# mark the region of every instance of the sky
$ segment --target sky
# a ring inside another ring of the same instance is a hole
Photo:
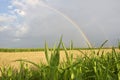
[[[53,47],[54,44],[59,42],[61,35],[63,35],[63,41],[67,47],[70,45],[71,40],[72,40],[75,47],[88,47],[86,39],[90,42],[93,47],[99,47],[105,40],[109,40],[105,46],[109,47],[113,46],[117,46],[117,44],[120,39],[120,0],[0,0],[0,48],[33,48],[44,47],[45,40],[48,43],[49,47]]]

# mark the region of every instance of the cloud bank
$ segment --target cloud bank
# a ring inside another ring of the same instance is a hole
[[[107,39],[109,40],[107,46],[117,45],[117,42],[120,38],[120,26],[120,7],[119,3],[120,1],[114,0],[116,1],[110,0],[102,0],[98,1],[94,0],[84,0],[86,1],[80,0],[53,0],[11,0],[11,2],[8,6],[9,13],[0,14],[0,47],[43,47],[44,45],[44,41],[47,40],[47,41],[51,46],[59,39],[62,34],[63,36],[63,40],[68,47],[70,40],[73,40],[75,46],[78,47],[86,47],[86,43],[83,37],[78,29],[62,16],[56,12],[46,7],[47,5],[51,6],[71,18],[74,22],[78,24],[80,29],[82,30],[89,40],[93,46],[97,46]]]

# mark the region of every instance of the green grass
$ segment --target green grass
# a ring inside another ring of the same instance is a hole
[[[77,57],[75,60],[73,57],[73,55],[71,55],[69,56],[66,48],[61,39],[57,47],[55,45],[53,49],[49,49],[47,43],[45,45],[45,49],[44,49],[47,62],[46,64],[41,64],[43,63],[37,64],[27,60],[17,60],[15,61],[20,62],[20,68],[19,70],[15,69],[14,68],[9,66],[5,67],[6,66],[1,67],[0,69],[2,76],[1,74],[0,80],[120,80],[120,52],[115,52],[117,51],[113,48],[112,47],[112,51],[108,53],[107,54],[103,52],[101,55],[99,53],[101,49],[106,42],[101,45],[98,52],[91,51],[90,56],[88,56],[80,50],[79,51],[85,56],[81,57]],[[66,57],[66,61],[62,62],[60,62],[60,47],[62,47],[64,49]],[[69,49],[72,50],[73,48],[73,44],[72,42]],[[28,64],[32,64],[34,66],[32,67],[28,66]]]

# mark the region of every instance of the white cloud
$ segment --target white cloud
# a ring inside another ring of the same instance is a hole
[[[0,32],[3,32],[0,34],[4,34],[7,38],[8,35],[10,37],[8,38],[17,37],[17,39],[16,38],[12,41],[18,41],[18,38],[19,40],[21,36],[22,38],[26,33],[27,35],[27,33],[29,29],[27,25],[25,24],[23,24],[19,25],[21,24],[14,26],[6,25],[8,26],[0,26]],[[6,32],[7,30],[7,34]]]
[[[8,9],[13,9],[13,7],[14,6],[10,5],[9,4]]]
[[[9,8],[14,7],[15,7],[15,9],[10,11],[12,14],[16,14],[15,13],[20,15],[21,16],[25,16],[27,14],[37,15],[36,14],[36,12],[40,12],[39,8],[40,9],[43,9],[44,5],[45,6],[47,5],[42,1],[44,0],[12,0],[12,2],[10,6],[9,7]],[[40,13],[39,15],[41,15]],[[33,14],[33,13],[34,13],[35,14]]]
[[[21,40],[20,38],[17,38],[13,39],[13,42],[17,42]]]
[[[11,6],[15,6],[15,7],[19,8],[23,7],[21,8],[25,8],[26,5],[23,3],[23,0],[19,1],[21,0],[12,0],[11,3],[12,1],[11,5],[12,4]]]
[[[0,32],[7,31],[5,30],[10,30],[10,28],[6,26],[0,26]]]
[[[18,8],[27,9],[29,7],[35,7],[39,5],[44,5],[43,1],[39,0],[12,0],[12,6],[16,6]]]
[[[23,1],[25,4],[34,6],[39,5],[40,1],[41,0],[33,0],[35,1],[31,0],[23,0]]]
[[[16,30],[15,35],[16,37],[20,37],[24,35],[28,32],[28,26],[25,24],[21,25],[18,25]]]
[[[25,16],[27,14],[25,12],[19,9],[15,9],[14,12],[15,13],[19,14],[21,16]]]
[[[14,22],[16,18],[16,16],[5,14],[0,14],[0,22],[10,22],[8,23],[13,22]]]

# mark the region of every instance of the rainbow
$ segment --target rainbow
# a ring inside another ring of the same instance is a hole
[[[78,29],[84,39],[88,45],[89,47],[93,47],[92,46],[90,42],[85,34],[81,29],[79,25],[69,17],[63,13],[56,9],[51,6],[48,5],[43,2],[41,2],[45,4],[43,6],[43,4],[40,6],[45,7],[55,12],[63,17],[68,21],[75,27],[77,28],[75,29]]]

